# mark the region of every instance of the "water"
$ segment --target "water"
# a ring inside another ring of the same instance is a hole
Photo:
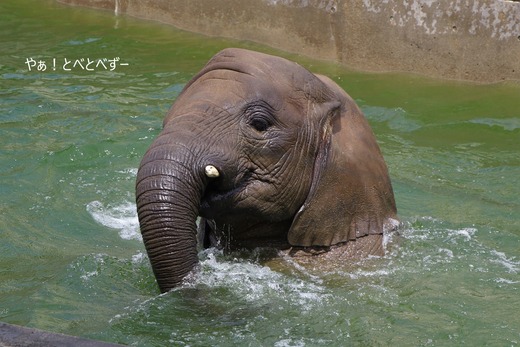
[[[58,332],[138,346],[348,346],[515,346],[520,344],[520,155],[520,86],[516,84],[480,85],[432,80],[410,75],[356,73],[330,64],[285,54],[315,71],[331,76],[355,98],[372,125],[389,166],[403,227],[389,241],[387,256],[324,269],[303,268],[286,257],[267,262],[261,250],[226,255],[214,249],[200,253],[201,269],[183,288],[159,296],[139,233],[134,202],[134,181],[139,160],[160,129],[163,116],[187,80],[217,51],[230,45],[276,52],[247,43],[208,38],[181,32],[170,27],[100,12],[62,6],[51,1],[5,0],[0,3],[0,235],[0,321]],[[120,57],[118,68],[90,71],[63,69],[64,60],[111,59]],[[27,58],[46,61],[47,71],[28,70]]]

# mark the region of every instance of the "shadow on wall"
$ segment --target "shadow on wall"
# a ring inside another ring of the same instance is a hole
[[[146,2],[135,0],[57,0],[63,3],[104,9],[114,11],[115,15],[123,14],[170,24],[181,29],[204,34],[257,42],[290,52],[306,55],[317,59],[334,60],[352,68],[368,71],[404,71],[436,77],[484,82],[496,82],[506,80],[520,80],[520,2],[500,0],[449,0],[443,1],[421,0],[361,0],[189,0],[155,0]]]

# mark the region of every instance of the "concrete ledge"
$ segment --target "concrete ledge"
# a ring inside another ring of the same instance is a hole
[[[506,80],[520,80],[520,2],[499,0],[272,0],[57,0],[63,3],[106,9],[113,12],[166,23],[185,30],[204,34],[257,42],[287,51],[301,54],[320,59],[337,61],[351,68],[368,71],[399,71],[417,73],[435,77],[486,82],[494,82]]]
[[[51,346],[58,347],[62,346],[85,347],[115,347],[120,345],[113,344],[58,334],[47,332],[40,330],[18,326],[0,322],[0,347],[18,347]]]

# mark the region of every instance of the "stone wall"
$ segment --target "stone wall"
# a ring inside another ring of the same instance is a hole
[[[58,0],[62,3],[108,9],[117,14],[123,14],[170,24],[181,29],[209,35],[254,41],[287,51],[306,55],[314,58],[337,61],[351,68],[368,71],[404,71],[436,77],[484,82],[493,82],[505,80],[520,80],[520,2],[500,0],[233,0]]]

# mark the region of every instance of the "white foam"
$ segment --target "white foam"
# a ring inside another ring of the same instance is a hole
[[[116,171],[119,173],[127,174],[131,177],[136,177],[137,175],[138,169],[136,168],[127,168],[127,169]]]
[[[354,271],[347,274],[351,279],[370,278],[378,278],[387,277],[393,274],[394,272],[393,270],[381,269],[370,271],[363,269],[358,269]]]
[[[138,253],[132,256],[131,259],[132,263],[135,264],[139,264],[143,262],[143,260],[147,257],[142,252],[138,252]]]
[[[267,267],[242,259],[225,260],[221,258],[222,254],[213,248],[205,251],[200,255],[207,258],[201,260],[199,270],[194,275],[188,286],[224,287],[233,293],[237,298],[256,303],[263,302],[268,303],[274,300],[290,301],[294,304],[301,305],[307,309],[311,308],[313,304],[322,302],[327,299],[329,295],[324,287],[309,280],[296,278],[274,271]]]
[[[444,254],[446,257],[446,259],[450,259],[454,258],[454,254],[452,250],[445,248],[439,248],[438,250],[439,254]]]
[[[282,339],[282,340],[275,342],[274,346],[277,347],[303,347],[306,345],[304,341],[291,339]]]
[[[497,283],[504,284],[516,284],[520,283],[520,281],[514,281],[502,278],[499,278],[495,280]]]
[[[72,267],[82,272],[81,279],[86,282],[92,278],[98,276],[101,268],[105,263],[105,254],[95,254],[88,257],[88,261],[84,263],[82,261],[72,265]],[[93,263],[90,262],[92,256]]]
[[[471,240],[471,239],[476,232],[478,230],[475,228],[462,228],[464,229],[456,230],[449,230],[455,235],[456,235],[464,237],[466,240],[467,241]]]
[[[493,261],[503,266],[507,269],[509,273],[515,273],[515,274],[519,272],[520,261],[513,260],[515,259],[513,258],[508,258],[505,253],[494,250],[490,252],[498,258],[493,260]]]
[[[133,239],[137,240],[141,240],[141,236],[139,232],[139,225],[135,203],[126,202],[115,206],[106,206],[102,203],[98,201],[93,201],[87,204],[86,208],[95,221],[104,226],[113,229],[119,230],[119,234],[122,239],[129,240]]]
[[[93,272],[88,272],[81,276],[81,280],[82,279],[85,281],[89,280],[91,276],[92,277],[99,275],[97,271],[91,271]]]

